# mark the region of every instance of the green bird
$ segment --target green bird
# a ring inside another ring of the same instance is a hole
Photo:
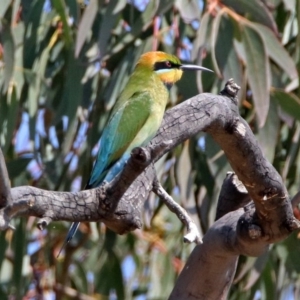
[[[97,187],[104,181],[110,182],[113,178],[121,172],[130,156],[131,151],[136,147],[144,146],[153,138],[160,127],[169,97],[169,91],[173,84],[181,78],[184,70],[189,70],[212,71],[206,68],[195,65],[183,65],[177,57],[160,51],[146,52],[140,57],[132,74],[127,84],[119,96],[111,113],[110,117],[104,130],[100,142],[100,148],[90,177],[86,186],[86,190]],[[66,244],[70,241],[74,235],[80,223],[75,221],[70,228],[66,240]]]

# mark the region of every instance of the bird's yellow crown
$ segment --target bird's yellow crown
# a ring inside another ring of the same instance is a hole
[[[159,51],[155,51],[149,52],[143,54],[140,58],[137,64],[136,68],[145,68],[152,71],[156,73],[163,82],[167,84],[173,84],[181,78],[183,72],[180,68],[182,62],[176,56]]]

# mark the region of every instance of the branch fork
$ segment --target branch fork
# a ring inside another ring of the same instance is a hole
[[[292,231],[300,227],[299,221],[295,219],[286,188],[283,184],[282,179],[271,164],[265,159],[249,126],[239,115],[236,96],[239,88],[233,81],[229,80],[220,95],[202,94],[185,101],[166,112],[160,128],[157,134],[147,146],[134,149],[130,158],[121,174],[108,184],[104,184],[95,189],[86,190],[75,193],[47,191],[28,186],[18,187],[10,189],[8,182],[4,161],[2,156],[1,170],[0,187],[1,199],[6,198],[0,204],[2,208],[0,216],[0,229],[8,228],[11,218],[19,215],[34,216],[40,218],[38,226],[41,230],[52,221],[64,220],[69,221],[100,221],[104,223],[115,232],[122,234],[142,227],[141,214],[144,203],[151,191],[156,193],[187,227],[187,233],[184,238],[188,242],[201,243],[201,238],[196,226],[183,208],[179,206],[163,188],[157,179],[153,164],[166,153],[187,139],[202,131],[210,134],[223,150],[234,172],[226,176],[220,195],[216,223],[210,230],[214,232],[228,222],[232,229],[232,240],[223,241],[222,247],[232,241],[236,241],[231,247],[236,248],[239,243],[248,247],[241,246],[239,252],[243,253],[244,249],[252,246],[257,248],[260,242],[263,249],[268,244],[283,239]],[[249,217],[248,221],[241,223],[249,225],[245,235],[239,236],[239,221]],[[248,211],[241,208],[252,201],[253,205]],[[206,233],[203,245],[209,246],[208,241],[210,234]],[[243,190],[231,188],[240,182]],[[255,240],[256,246],[251,245]]]

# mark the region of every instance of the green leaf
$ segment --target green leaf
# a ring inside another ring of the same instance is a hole
[[[68,116],[68,126],[72,126],[71,125],[73,121],[76,116],[77,110],[82,98],[82,91],[83,87],[81,81],[83,74],[83,68],[75,58],[73,52],[74,51],[69,50],[67,67],[66,70],[66,75],[64,79],[65,80],[63,94],[62,99],[64,100],[59,102],[59,107],[56,113],[55,119],[54,120],[54,124],[60,121],[62,116]]]
[[[38,0],[33,1],[26,1],[26,5],[27,9],[25,16],[26,16],[25,21],[25,29],[23,45],[23,67],[26,69],[31,69],[34,62],[37,57],[38,41],[38,32],[37,28],[39,28],[42,17],[42,12],[44,4],[44,1]]]
[[[223,14],[223,12],[224,11],[220,10],[217,15],[214,19],[212,25],[211,37],[211,41],[212,45],[211,44],[212,54],[212,60],[214,67],[215,72],[217,73],[218,77],[222,77],[221,72],[219,68],[216,57],[216,43],[219,32],[219,29]],[[222,46],[222,51],[223,49],[223,44]],[[229,38],[230,40],[230,37]],[[226,52],[226,49],[225,50]]]
[[[1,231],[3,232],[0,232],[0,271],[2,268],[1,269],[2,265],[2,264],[5,258],[5,252],[8,245],[8,243],[5,237],[5,232]]]
[[[171,277],[172,279],[172,258],[169,252],[164,253],[157,251],[153,251],[151,254],[151,259],[152,263],[150,277],[150,282],[152,283],[151,287],[148,292],[147,297],[149,299],[167,299],[173,287]]]
[[[211,40],[211,29],[214,19],[209,12],[205,12],[201,20],[200,26],[197,32],[196,38],[193,44],[192,55],[191,54],[192,60],[196,60],[197,57],[198,59],[199,51],[200,49],[206,45],[210,44]]]
[[[118,299],[124,299],[124,289],[123,278],[121,268],[121,263],[118,257],[112,250],[107,253],[107,258],[98,276],[98,280],[96,290],[102,294],[109,295],[110,291],[115,290]]]
[[[30,84],[29,85],[29,89],[28,93],[29,97],[27,104],[28,104],[28,109],[30,120],[30,139],[34,141],[36,126],[36,119],[41,97],[41,89],[44,84],[45,86],[45,78],[44,78],[46,70],[48,59],[49,61],[49,54],[50,50],[47,46],[42,52],[42,54],[34,61],[33,68],[31,76],[26,76],[27,80]]]
[[[66,0],[66,5],[68,6],[69,10],[70,18],[71,16],[74,20],[74,22],[77,26],[78,25],[79,11],[79,5],[78,1],[72,0]]]
[[[222,0],[222,4],[223,4],[232,8],[238,13],[246,16],[247,18],[248,19],[258,23],[260,23],[270,28],[273,32],[277,33],[277,27],[274,19],[272,15],[269,10],[263,2],[259,0],[238,0],[240,1],[232,0]]]
[[[254,263],[249,270],[245,285],[245,290],[247,290],[251,288],[260,277],[262,272],[263,272],[266,264],[267,264],[269,258],[269,254],[270,253],[266,252],[257,258],[247,258],[247,262],[249,259],[250,263],[252,260]]]
[[[87,271],[84,267],[84,266],[81,262],[75,261],[76,268],[74,273],[72,277],[72,279],[74,282],[76,286],[76,289],[84,292],[85,293],[89,292],[88,291]]]
[[[0,21],[3,18],[7,10],[12,2],[12,0],[1,0],[0,11]]]
[[[5,145],[2,152],[6,153],[11,144],[15,130],[16,130],[16,126],[18,118],[18,112],[19,108],[18,104],[19,104],[16,93],[16,87],[14,84],[8,91],[8,106],[7,123],[6,136],[5,141]]]
[[[272,162],[274,158],[277,141],[276,137],[278,136],[278,132],[280,123],[280,120],[278,115],[277,106],[274,102],[275,101],[271,101],[268,116],[266,120],[265,124],[261,129],[260,127],[257,136],[258,141],[261,147],[264,154],[269,161]]]
[[[273,89],[271,93],[272,97],[286,113],[293,117],[297,120],[300,121],[300,99],[294,94],[285,92],[284,90],[278,89]]]
[[[103,16],[100,28],[98,43],[100,55],[100,57],[102,57],[106,54],[108,42],[111,37],[111,32],[112,32],[115,25],[115,24],[120,17],[120,9],[122,10],[125,6],[127,2],[126,0],[119,1],[113,0],[114,1],[110,1],[107,7],[103,13]]]
[[[253,28],[255,28],[261,35],[264,41],[268,54],[273,61],[279,66],[289,75],[290,79],[294,79],[298,77],[296,66],[294,61],[289,54],[282,44],[271,30],[265,26],[258,24],[253,24]]]
[[[23,294],[24,290],[24,286],[22,284],[22,275],[23,259],[25,252],[26,247],[25,244],[25,239],[26,235],[25,228],[25,220],[21,219],[19,219],[19,224],[17,225],[16,230],[14,233],[14,237],[13,241],[14,247],[14,258],[13,281],[16,291],[16,295],[19,300]]]
[[[217,39],[214,48],[211,50],[215,52],[215,58],[219,68],[222,74],[223,80],[222,86],[230,78],[234,78],[236,82],[241,86],[243,78],[243,73],[241,63],[236,53],[234,45],[234,27],[231,19],[228,18],[228,16],[223,14],[217,31]]]
[[[158,1],[157,15],[163,15],[171,9],[172,9],[172,7],[176,1],[177,0],[165,0],[163,1]]]
[[[234,78],[235,82],[239,85],[241,86],[243,83],[244,79],[244,75],[241,62],[236,52],[234,47],[232,47],[228,55],[228,56],[223,72],[223,85],[225,85],[226,81],[231,78]],[[241,91],[239,95],[238,93],[238,98],[242,97]]]
[[[67,8],[65,3],[64,0],[51,0],[53,6],[56,10],[60,17],[63,24],[63,35],[65,39],[66,45],[67,47],[71,46],[71,45],[73,41],[72,34],[69,24],[69,17],[67,14]]]
[[[280,287],[279,286],[277,281],[275,281],[274,276],[274,267],[271,263],[270,261],[268,262],[267,262],[266,266],[263,271],[261,275],[261,279],[263,282],[263,288],[262,299],[276,299],[276,291],[278,291]],[[279,274],[282,275],[284,274]],[[265,297],[264,295],[265,293]]]
[[[13,179],[20,175],[26,168],[29,163],[32,159],[33,158],[18,158],[7,162],[7,167],[10,179]]]
[[[90,0],[89,4],[85,10],[80,22],[77,34],[75,50],[75,57],[78,57],[79,54],[86,39],[86,38],[90,31],[98,11],[98,1],[96,0]]]
[[[251,88],[253,95],[253,100],[255,104],[255,109],[258,120],[259,127],[263,126],[266,120],[268,114],[269,106],[270,73],[269,62],[264,44],[260,34],[254,29],[246,24],[244,24],[243,29],[242,40],[244,48],[246,59],[246,67],[249,84]]]
[[[178,10],[180,14],[182,19],[187,23],[189,23],[193,21],[194,20],[198,20],[201,14],[199,4],[194,0],[187,1],[183,0],[177,0],[175,3],[175,5]]]
[[[3,26],[2,30],[3,50],[3,58],[5,67],[4,70],[4,87],[3,91],[6,92],[9,86],[10,81],[13,73],[14,65],[14,61],[15,47],[14,43],[13,38],[9,24],[7,24]]]
[[[299,84],[299,78],[300,77],[296,78],[293,80],[286,86],[285,90],[286,92],[290,92],[298,88]]]
[[[108,56],[115,54],[121,51],[136,40],[139,36],[144,31],[151,26],[153,19],[157,12],[157,10],[159,6],[158,1],[150,1],[147,6],[144,12],[140,14],[140,17],[136,20],[135,21],[131,28],[130,32],[124,34],[119,37],[118,42],[114,45],[112,47],[108,52]]]

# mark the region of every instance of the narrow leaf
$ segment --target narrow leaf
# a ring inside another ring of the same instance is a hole
[[[213,66],[214,64],[214,69],[219,77],[222,77],[221,72],[218,65],[216,57],[216,43],[219,31],[219,29],[221,21],[223,14],[222,10],[220,10],[217,15],[214,19],[212,24],[211,39],[212,58]]]
[[[222,4],[223,4],[230,7],[234,9],[234,11],[240,14],[248,16],[247,17],[247,19],[260,23],[268,27],[277,34],[277,27],[274,19],[268,8],[266,6],[263,1],[257,0],[238,0],[240,1],[232,0],[222,0]]]
[[[127,2],[128,1],[121,0],[123,1],[110,1],[103,15],[102,22],[101,21],[102,26],[100,26],[99,40],[98,44],[99,44],[100,57],[102,57],[106,54],[108,42],[111,37],[111,33],[117,21],[120,17],[120,9],[124,8]]]
[[[300,99],[294,94],[285,92],[284,90],[279,89],[276,89],[272,90],[272,97],[286,113],[293,117],[299,121],[300,121]]]
[[[265,46],[261,37],[259,33],[251,27],[244,23],[242,38],[245,53],[247,72],[248,77],[250,86],[253,94],[253,98],[255,105],[259,128],[263,126],[266,120],[268,112],[269,106],[269,95],[270,77],[269,62],[266,51]]]
[[[199,19],[199,18],[201,14],[198,2],[194,0],[187,1],[183,0],[177,0],[175,3],[175,5],[179,12],[183,20],[187,23],[189,23],[195,20]]]
[[[268,28],[265,26],[258,24],[253,24],[253,27],[257,29],[260,33],[263,39],[266,46],[266,49],[271,59],[275,62],[288,74],[291,79],[294,79],[298,77],[298,75],[295,63],[289,54],[272,31]]]
[[[36,29],[41,26],[43,6],[44,6],[44,1],[35,0],[30,2],[26,0],[25,9],[24,6],[24,1],[22,1],[22,16],[24,16],[25,22],[24,42],[23,49],[23,65],[24,69],[31,69],[34,62],[37,56],[37,50],[39,46],[40,41],[38,39],[38,35],[39,31]]]
[[[259,129],[257,137],[259,144],[261,147],[264,154],[269,161],[272,162],[274,158],[277,141],[276,137],[278,136],[278,131],[280,123],[280,118],[279,120],[277,105],[273,102],[275,101],[271,101],[268,116],[265,125],[261,128]]]
[[[15,131],[18,117],[18,109],[19,109],[18,105],[18,101],[16,93],[16,87],[14,84],[8,91],[8,98],[7,96],[8,102],[8,108],[7,123],[6,136],[5,141],[5,145],[2,152],[6,153],[12,141],[14,132]]]
[[[0,18],[1,20],[4,16],[6,12],[12,1],[10,0],[1,0],[0,11]]]
[[[231,19],[227,16],[223,14],[219,27],[218,32],[217,40],[215,46],[215,51],[214,49],[216,61],[221,72],[224,81],[223,84],[230,78],[234,78],[240,86],[242,83],[243,77],[242,66],[241,62],[238,57],[234,45],[234,27]]]
[[[67,11],[66,6],[64,0],[52,0],[52,3],[60,17],[63,24],[63,35],[65,39],[66,45],[69,46],[71,45],[72,41],[73,40],[71,31],[68,20],[69,16],[67,15]]]
[[[15,47],[12,34],[10,28],[9,24],[5,24],[2,29],[3,50],[3,57],[5,66],[4,71],[4,92],[6,92],[8,88],[13,72],[14,66],[14,59]]]
[[[193,46],[192,51],[191,58],[192,56],[192,61],[196,60],[199,54],[199,49],[201,49],[205,44],[209,44],[210,43],[211,35],[211,31],[212,23],[214,19],[209,12],[205,12],[201,19],[200,26],[197,32],[196,40],[194,42],[194,48]]]
[[[89,4],[85,10],[79,25],[76,41],[75,52],[75,57],[78,57],[79,54],[86,39],[86,38],[90,31],[93,23],[97,14],[98,8],[98,1],[96,0],[90,0]]]
[[[109,50],[108,56],[120,52],[136,39],[141,33],[151,26],[153,19],[157,12],[158,6],[158,1],[150,1],[147,6],[145,10],[141,13],[139,18],[136,20],[132,26],[131,31],[122,35],[118,40],[117,44],[113,46],[113,47],[110,52]]]
[[[25,225],[24,227],[25,221],[26,220],[20,219],[18,225],[14,234],[13,245],[14,243],[14,260],[13,279],[13,283],[16,289],[16,298],[20,300],[22,293],[23,295],[24,289],[23,291],[24,286],[22,283],[22,272],[23,260],[26,248],[25,241]]]
[[[30,158],[18,158],[11,161],[7,162],[7,167],[10,179],[13,179],[21,174],[26,168],[29,163],[32,159]]]
[[[6,233],[2,231],[0,234],[0,271],[2,268],[1,269],[2,265],[2,264],[5,258],[5,252],[8,245],[8,243],[5,237],[5,235]]]

